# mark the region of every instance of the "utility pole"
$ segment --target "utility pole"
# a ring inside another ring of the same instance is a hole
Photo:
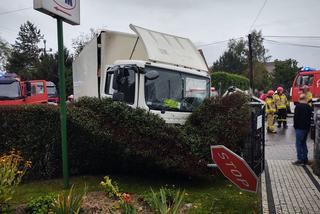
[[[46,40],[45,39],[43,40],[44,44],[44,55],[46,55]]]
[[[254,78],[253,69],[253,62],[252,45],[252,36],[250,33],[248,36],[249,55],[248,57],[249,63],[248,61],[249,67],[249,75],[250,83],[250,87],[249,91],[252,96],[254,91],[253,76]]]

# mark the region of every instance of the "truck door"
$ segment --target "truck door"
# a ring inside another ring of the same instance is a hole
[[[107,97],[111,98],[116,101],[120,101],[125,103],[133,107],[137,107],[138,99],[138,73],[135,65],[127,65],[125,66],[115,66],[107,70],[104,80],[104,88],[103,92],[102,97]]]
[[[26,104],[31,104],[44,103],[48,103],[48,97],[46,85],[46,81],[42,80],[32,80],[30,81],[31,85],[31,96],[28,96],[26,99]]]

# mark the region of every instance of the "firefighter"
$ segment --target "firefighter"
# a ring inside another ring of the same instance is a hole
[[[274,125],[274,121],[276,110],[276,108],[273,97],[274,93],[274,91],[273,90],[269,90],[267,93],[267,96],[265,100],[266,104],[267,122],[267,131],[271,133],[276,133],[275,127]]]
[[[278,118],[277,116],[278,128],[282,127],[281,126],[281,123],[283,123],[283,127],[286,128],[287,128],[287,108],[289,108],[289,104],[287,98],[283,93],[283,88],[280,86],[279,86],[276,91],[276,92],[273,97],[275,103],[277,114]]]

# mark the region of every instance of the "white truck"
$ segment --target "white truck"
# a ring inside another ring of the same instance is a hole
[[[199,106],[204,99],[210,96],[210,78],[207,65],[203,56],[195,47],[192,42],[188,39],[153,31],[133,25],[129,26],[136,34],[132,34],[110,31],[102,31],[87,44],[73,62],[73,74],[74,96],[75,100],[83,96],[97,97],[101,98],[105,97],[109,97],[116,101],[120,101],[125,103],[134,108],[142,108],[159,115],[168,123],[179,124],[183,124],[195,107]]]

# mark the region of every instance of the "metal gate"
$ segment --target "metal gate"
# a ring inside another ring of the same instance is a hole
[[[320,175],[320,103],[315,103],[314,106],[314,126],[315,130],[314,143],[314,161],[313,168],[315,173],[319,175]]]
[[[251,127],[250,132],[246,141],[243,146],[242,156],[246,161],[251,168],[255,173],[258,177],[264,171],[265,163],[265,110],[264,105],[260,102],[250,102],[251,120]]]

